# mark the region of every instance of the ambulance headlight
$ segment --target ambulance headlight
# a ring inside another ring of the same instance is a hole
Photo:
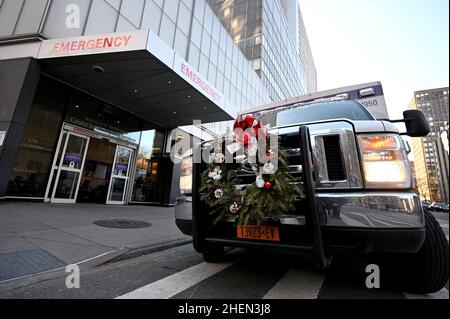
[[[412,185],[412,177],[411,170],[404,146],[403,142],[398,135],[392,134],[368,134],[366,135],[359,135],[358,139],[363,169],[365,182],[367,188],[384,188],[388,189],[395,188],[410,188]]]

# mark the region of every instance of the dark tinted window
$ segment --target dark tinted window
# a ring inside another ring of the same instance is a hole
[[[7,195],[21,197],[44,197],[50,170],[54,156],[54,152],[61,128],[64,109],[64,105],[67,92],[66,88],[58,83],[48,79],[45,77],[41,77],[21,139],[21,144],[19,149],[8,185]]]
[[[97,100],[79,92],[73,92],[69,98],[65,121],[88,129],[100,132],[127,140],[135,144],[139,144],[142,127],[142,121],[130,113],[121,110],[108,104],[102,103]]]
[[[279,112],[276,116],[276,126],[280,126],[298,123],[306,123],[324,120],[337,119],[360,120],[374,120],[373,116],[361,105],[355,101],[347,101],[342,101],[319,103],[296,107],[285,111]],[[274,119],[269,120],[271,123]]]

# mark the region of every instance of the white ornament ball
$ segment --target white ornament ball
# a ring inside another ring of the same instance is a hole
[[[225,157],[225,155],[221,153],[217,153],[216,155],[215,153],[215,159],[214,157],[215,163],[221,164],[222,163],[224,163]]]
[[[222,198],[224,193],[222,189],[218,189],[216,190],[215,190],[214,194],[216,198],[217,199],[218,199]]]
[[[274,174],[275,172],[275,167],[273,163],[272,163],[269,162],[264,164],[263,169],[266,174]]]
[[[258,188],[263,188],[264,186],[265,181],[264,180],[261,175],[258,175],[256,178],[256,179],[255,183]]]
[[[239,208],[238,204],[235,201],[230,207],[230,212],[234,214],[236,214],[238,212]]]

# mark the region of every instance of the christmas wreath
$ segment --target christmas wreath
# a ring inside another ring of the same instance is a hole
[[[252,115],[246,115],[236,119],[233,132],[214,142],[219,149],[224,149],[219,146],[226,145],[223,152],[213,152],[210,156],[209,163],[201,178],[200,197],[210,208],[210,214],[214,216],[214,225],[220,221],[232,221],[240,225],[259,225],[278,221],[280,216],[287,213],[293,206],[293,202],[302,195],[295,179],[289,174],[286,151],[278,148],[278,140],[276,136],[269,133],[269,125],[265,126]],[[253,171],[256,177],[254,182],[244,187],[239,187],[240,180],[238,174],[241,169],[236,169],[236,165],[230,165],[229,159],[227,155],[231,155],[232,163],[238,162],[249,170]]]

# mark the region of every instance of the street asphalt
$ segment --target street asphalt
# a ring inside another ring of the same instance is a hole
[[[355,259],[341,258],[334,260],[330,269],[326,273],[316,270],[310,260],[295,256],[267,253],[259,253],[238,249],[229,251],[223,263],[213,264],[205,263],[200,255],[194,251],[192,245],[188,244],[135,258],[104,265],[91,269],[82,270],[80,274],[80,288],[67,289],[66,284],[66,275],[62,272],[57,276],[44,281],[14,287],[0,284],[0,299],[93,299],[130,298],[191,299],[364,299],[448,299],[448,287],[435,294],[425,295],[413,295],[405,293],[390,278],[386,278],[381,268],[381,289],[368,289],[365,285],[365,259]]]
[[[316,271],[309,259],[287,255],[256,252],[239,249],[228,251],[225,263],[211,264],[203,262],[202,256],[194,251],[190,239],[179,232],[173,221],[173,208],[138,206],[112,207],[101,205],[60,206],[43,204],[3,203],[0,207],[0,275],[11,278],[0,282],[0,299],[21,298],[152,298],[197,299],[220,298],[270,299],[275,298],[298,299],[333,299],[337,298],[388,299],[422,298],[429,299],[448,299],[448,285],[440,292],[430,295],[412,295],[403,292],[392,279],[382,275],[381,289],[366,289],[364,268],[367,263],[363,258],[335,258],[330,268],[325,272]],[[127,219],[146,222],[152,226],[138,229],[104,228],[92,223],[104,219]],[[68,276],[63,266],[88,259],[80,264],[80,288],[67,289],[66,284]],[[435,213],[436,217],[448,237],[448,214]],[[28,276],[16,278],[20,269],[32,270]],[[34,265],[33,269],[27,268],[27,264]]]

